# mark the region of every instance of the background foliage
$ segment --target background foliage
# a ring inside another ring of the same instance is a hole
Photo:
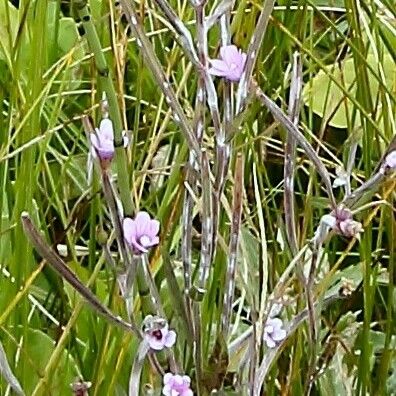
[[[68,265],[102,302],[122,317],[126,313],[112,272],[104,264],[100,241],[113,232],[97,175],[90,186],[86,169],[88,148],[80,117],[86,113],[97,123],[101,116],[99,105],[104,88],[73,3],[56,0],[0,0],[0,254],[0,336],[10,367],[27,395],[67,395],[76,376],[92,382],[91,395],[126,395],[132,363],[138,346],[134,338],[111,325],[88,309],[72,288],[55,275],[33,251],[22,229],[20,213],[26,209],[52,246],[62,253]],[[333,176],[338,165],[346,167],[351,148],[357,142],[357,151],[352,173],[352,185],[358,186],[371,175],[395,134],[396,59],[396,8],[393,0],[338,0],[278,1],[271,16],[254,72],[258,85],[283,109],[287,109],[293,51],[300,52],[303,64],[303,101],[299,126]],[[264,384],[265,394],[304,394],[312,353],[316,356],[314,395],[389,394],[396,392],[395,325],[395,180],[391,178],[382,183],[373,199],[379,204],[363,209],[356,217],[365,225],[361,241],[334,236],[324,247],[314,286],[320,320],[317,346],[310,341],[307,323],[302,323],[277,352]],[[231,161],[221,205],[218,250],[213,262],[208,290],[202,303],[202,315],[205,392],[218,387],[220,377],[224,394],[248,394],[249,385],[241,374],[252,357],[248,344],[237,341],[256,319],[263,295],[268,295],[294,256],[286,241],[283,207],[284,180],[283,171],[285,132],[267,110],[254,101],[232,143]],[[126,151],[133,209],[145,209],[161,221],[161,246],[151,252],[150,263],[171,327],[178,329],[179,336],[175,353],[188,375],[195,377],[193,358],[187,347],[190,335],[184,328],[176,306],[182,301],[169,282],[169,267],[182,285],[181,234],[185,165],[188,160],[188,147],[130,31],[119,4],[110,1],[91,0],[88,7],[114,81],[124,129],[129,131],[132,143]],[[176,40],[163,14],[152,1],[136,1],[147,34],[189,120],[194,117],[197,75]],[[221,314],[233,195],[235,154],[244,155],[243,208],[231,336],[227,346],[214,342]],[[298,150],[295,194],[299,248],[312,238],[322,215],[328,212],[329,202],[314,167],[302,150]],[[233,8],[231,29],[233,43],[246,50],[263,4],[259,1],[239,0]],[[304,288],[293,275],[277,300],[283,304],[282,319],[290,322],[305,306]],[[199,194],[194,204],[193,263],[199,262],[202,206]],[[171,0],[172,7],[195,36],[194,10],[186,0]],[[142,374],[143,389],[159,392],[161,381],[146,364]],[[212,163],[215,150],[214,132],[209,116],[203,142]],[[345,300],[322,306],[324,297],[336,294],[347,283],[354,292]],[[209,34],[209,57],[216,58],[220,44],[220,32],[216,26]],[[0,377],[0,395],[10,395],[9,382]],[[343,188],[334,190],[337,199],[342,200]],[[136,316],[140,318],[139,299],[136,300]],[[210,1],[206,9],[213,9],[218,2]],[[223,87],[216,79],[216,87],[220,93]],[[159,361],[166,365],[165,356],[159,355]]]

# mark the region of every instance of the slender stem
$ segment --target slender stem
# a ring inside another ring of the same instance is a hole
[[[192,63],[199,69],[201,69],[203,64],[201,58],[200,60],[198,56],[194,46],[193,40],[189,31],[181,20],[166,0],[154,0],[155,2],[163,12],[167,18],[171,25],[175,31],[178,40],[183,49],[188,56]],[[200,4],[196,9],[203,8]],[[200,23],[197,18],[197,28]]]
[[[202,151],[202,163],[201,170],[202,168],[201,180],[203,193],[202,194],[202,225],[201,248],[201,257],[199,269],[199,288],[204,290],[210,273],[211,256],[212,246],[212,194],[209,171],[209,162],[207,156],[206,151]]]
[[[150,270],[149,268],[149,264],[146,255],[142,255],[141,259],[142,263],[141,263],[144,271],[146,282],[148,286],[150,291],[150,295],[152,302],[153,307],[155,307],[156,312],[160,317],[165,318],[165,313],[163,309],[160,297],[159,292],[156,286]]]
[[[193,198],[186,188],[183,209],[183,230],[182,253],[182,257],[184,269],[184,277],[186,296],[191,286],[191,259],[192,255],[191,251],[192,233],[193,207]],[[202,141],[205,124],[205,114],[206,92],[204,80],[201,74],[198,75],[198,80],[194,120],[193,124],[194,132],[200,146],[202,145]],[[207,65],[207,52],[206,33],[203,26],[204,10],[203,6],[198,6],[195,10],[196,14],[198,37],[198,52],[199,60],[203,65]],[[188,165],[186,175],[186,182],[193,190],[196,183],[197,172],[194,170],[197,165],[193,153],[190,151]]]
[[[267,27],[275,2],[275,0],[266,0],[261,12],[255,29],[251,37],[251,40],[247,52],[247,58],[245,68],[240,80],[237,93],[236,104],[236,112],[237,114],[243,110],[248,94],[250,87],[253,71]]]
[[[255,90],[257,98],[268,108],[276,120],[281,123],[288,133],[292,134],[295,138],[298,144],[302,147],[306,154],[311,160],[315,166],[317,171],[323,179],[330,201],[332,207],[336,209],[336,201],[333,192],[330,177],[323,163],[311,145],[305,137],[296,127],[277,105],[267,96],[264,93],[259,87],[252,85]]]
[[[28,213],[24,212],[21,216],[22,223],[25,233],[37,251],[52,267],[64,279],[89,303],[94,310],[110,322],[119,326],[128,331],[133,331],[139,338],[141,337],[140,332],[134,323],[128,323],[121,318],[115,315],[105,306],[97,298],[77,277],[69,268],[66,264],[48,245],[32,222]]]
[[[229,166],[231,147],[231,139],[227,139],[226,132],[224,131],[229,131],[233,120],[233,110],[232,83],[224,79],[223,102],[224,102],[223,119],[223,127],[216,134],[216,164],[214,188],[213,211],[213,254],[215,254],[217,244],[219,219],[220,213],[220,205],[221,197],[224,187],[225,181]],[[228,10],[221,16],[220,20],[221,42],[222,46],[226,46],[231,43],[230,22],[230,10]]]
[[[265,355],[261,363],[259,368],[258,373],[255,384],[255,395],[259,395],[266,376],[274,361],[276,357],[287,341],[288,339],[305,320],[307,320],[309,314],[307,309],[304,309],[292,319],[289,323],[284,326],[287,334],[287,337],[279,343],[276,347],[272,349],[267,353]],[[320,308],[322,310],[334,302],[344,298],[346,298],[338,293],[329,296],[323,299],[320,303],[316,302],[314,305],[314,309]]]
[[[192,284],[192,249],[193,219],[193,199],[188,189],[186,187],[184,195],[182,223],[182,240],[181,251],[183,266],[184,286],[185,294],[186,298],[187,296]],[[192,167],[189,166],[186,173],[186,183],[190,186],[194,186],[195,177],[191,175],[193,171]],[[190,154],[189,164],[194,161],[192,156]]]
[[[294,186],[295,165],[296,157],[296,141],[293,135],[288,132],[286,139],[284,171],[284,205],[286,233],[290,249],[293,255],[297,254],[298,247],[295,218],[295,214],[294,195],[295,197]],[[293,69],[292,73],[289,100],[288,114],[293,124],[297,127],[298,123],[301,102],[302,82],[302,64],[298,53],[296,52],[293,56]]]
[[[201,158],[200,146],[199,145],[197,139],[194,135],[186,116],[180,104],[179,103],[175,93],[167,79],[164,72],[144,31],[142,25],[139,21],[134,2],[130,2],[129,0],[121,0],[123,10],[130,24],[132,33],[136,37],[137,42],[143,53],[148,66],[150,69],[159,87],[163,93],[168,104],[172,110],[174,122],[179,126],[187,142],[190,149],[194,154],[199,162]]]
[[[230,11],[232,10],[235,0],[223,0],[213,11],[211,15],[206,18],[206,28],[208,32],[215,24],[216,24],[219,19],[223,20],[226,15],[226,19],[229,19]],[[227,28],[227,35],[229,35],[230,31],[230,30],[231,29]],[[222,45],[224,45],[223,39],[222,41]],[[226,24],[229,26],[228,23]]]
[[[352,209],[364,195],[376,189],[380,183],[384,180],[386,176],[380,167],[380,170],[373,175],[365,182],[359,187],[346,196],[342,202],[346,206]]]
[[[226,278],[224,287],[223,312],[222,317],[221,330],[224,335],[225,340],[229,332],[230,319],[231,315],[233,296],[234,298],[235,278],[236,266],[241,224],[243,196],[243,174],[244,158],[240,153],[236,158],[233,196],[232,218],[231,233],[230,239]]]
[[[312,380],[314,377],[315,368],[317,356],[316,357],[317,348],[317,344],[318,332],[317,328],[315,308],[314,304],[313,289],[315,276],[317,265],[318,257],[321,245],[313,244],[311,263],[310,270],[305,290],[306,291],[307,305],[309,328],[310,337],[311,343],[311,347],[308,371],[306,385],[307,383],[306,389],[308,389],[308,395],[312,385]]]
[[[20,395],[24,395],[24,393],[20,384],[18,380],[13,373],[7,359],[7,356],[4,349],[3,345],[0,340],[0,372],[6,381],[14,391],[16,393]]]
[[[203,389],[202,385],[203,373],[202,350],[203,350],[202,345],[201,319],[200,310],[200,301],[194,301],[193,304],[194,331],[193,351],[194,361],[196,373],[196,377],[197,395],[199,396],[203,395]]]
[[[123,129],[121,114],[116,92],[113,81],[111,72],[107,64],[96,29],[92,21],[87,5],[86,1],[76,2],[78,14],[82,21],[86,34],[87,41],[91,51],[93,52],[96,66],[101,84],[106,94],[109,105],[109,114],[114,126],[116,153],[116,160],[118,176],[117,181],[120,191],[121,200],[123,204],[125,215],[133,215],[133,206],[130,191],[127,163],[127,159],[125,151],[123,147],[123,138],[122,133]]]
[[[124,268],[129,268],[132,264],[129,257],[125,243],[123,235],[122,226],[120,215],[117,204],[116,194],[112,185],[108,169],[102,169],[101,176],[102,174],[102,185],[105,199],[110,212],[113,225],[114,228],[118,246],[120,251],[124,266]]]
[[[133,362],[129,382],[129,391],[128,396],[135,396],[139,395],[140,381],[141,377],[141,373],[145,359],[149,350],[149,346],[144,339],[139,345],[138,349]]]

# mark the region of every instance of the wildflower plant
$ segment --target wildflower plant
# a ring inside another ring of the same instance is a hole
[[[81,74],[92,87],[53,92],[52,81],[42,91],[22,90],[26,75],[15,90],[34,109],[20,118],[21,126],[8,125],[17,137],[6,142],[4,175],[15,167],[17,178],[32,169],[41,189],[29,182],[26,195],[0,198],[11,237],[0,244],[1,260],[7,245],[26,252],[26,270],[18,266],[24,257],[18,252],[3,272],[12,285],[5,295],[10,304],[0,316],[0,326],[8,341],[5,349],[0,338],[0,373],[16,394],[64,394],[63,381],[76,394],[160,394],[174,396],[222,394],[327,394],[334,381],[340,393],[384,394],[392,378],[387,378],[394,335],[391,303],[374,310],[377,293],[383,301],[393,296],[394,221],[395,157],[394,123],[388,114],[396,101],[385,80],[388,68],[368,65],[371,54],[361,53],[372,45],[371,34],[375,34],[381,51],[373,50],[377,65],[392,56],[382,30],[359,36],[359,18],[365,18],[371,5],[359,14],[347,1],[344,9],[309,5],[312,21],[268,0],[260,5],[229,1],[192,0],[180,3],[164,0],[148,2],[122,0],[116,5],[77,0],[54,32],[73,35],[73,41],[57,37],[55,43],[74,42],[61,58],[43,70],[37,61],[32,62],[43,78]],[[27,374],[25,356],[32,360],[29,341],[38,335],[49,351],[45,367],[38,366],[33,385]],[[333,33],[338,48],[347,47],[345,61],[332,53],[322,54],[325,33],[313,30],[318,17]],[[336,147],[331,123],[340,121],[339,108],[345,109],[347,140]],[[390,6],[381,4],[388,12],[369,11],[378,26],[362,24],[367,30],[386,29]],[[14,38],[3,43],[0,36],[0,68],[21,52],[10,53]],[[19,119],[12,97],[5,99],[3,116]],[[40,122],[49,124],[45,135],[25,141],[31,128],[40,129]],[[47,20],[45,0],[40,0],[36,7],[40,22]],[[287,17],[297,15],[304,24],[297,35]],[[348,85],[349,57],[355,61],[354,84]],[[64,106],[63,97],[81,95],[77,106]],[[88,178],[81,170],[80,156],[89,158]],[[53,158],[62,165],[61,178],[51,170]],[[340,79],[333,66],[343,62],[345,75]],[[40,142],[40,156],[24,153]],[[62,176],[69,177],[78,192],[74,196]],[[22,312],[9,320],[10,311],[20,303]],[[379,379],[372,384],[369,377],[379,366]],[[317,80],[324,81],[322,90],[311,92]],[[47,187],[54,196],[40,203]],[[353,34],[339,37],[344,24]],[[55,60],[58,50],[39,58]],[[43,268],[50,265],[62,281]],[[323,96],[327,92],[321,112],[316,108]],[[33,165],[36,160],[45,175],[40,175]],[[362,86],[376,92],[363,96]],[[372,333],[374,317],[380,335]],[[372,365],[372,347],[379,361]],[[357,59],[365,63],[365,70],[358,69]],[[376,77],[375,88],[365,80]],[[332,109],[339,90],[343,96]],[[36,23],[31,37],[42,28]],[[66,145],[57,134],[65,132]],[[346,381],[333,375],[342,371]],[[21,160],[8,163],[22,152]],[[28,252],[33,245],[38,257]],[[382,281],[377,291],[375,277]],[[131,130],[129,143],[124,131]],[[13,7],[6,14],[12,19]],[[92,309],[85,311],[82,301]]]

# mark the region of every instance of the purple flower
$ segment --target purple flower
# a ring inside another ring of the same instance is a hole
[[[186,375],[175,375],[171,373],[166,373],[163,378],[163,383],[164,385],[162,390],[162,394],[166,396],[193,396],[193,392],[190,388],[191,379]]]
[[[159,239],[158,235],[160,226],[159,220],[151,219],[148,213],[142,211],[137,213],[135,219],[125,218],[123,222],[123,228],[125,240],[133,250],[135,254],[147,253],[149,248],[159,244]]]
[[[91,143],[94,149],[93,152],[95,154],[101,159],[99,160],[109,161],[113,158],[114,154],[114,134],[112,121],[108,117],[101,120],[99,128],[96,128],[95,133],[91,133],[90,136]]]
[[[209,73],[215,76],[223,77],[228,80],[236,82],[239,81],[243,72],[246,61],[246,54],[240,50],[234,45],[230,45],[221,47],[220,52],[221,59],[215,59],[209,60],[212,66],[209,70]]]
[[[281,341],[286,338],[286,332],[283,328],[283,323],[281,319],[277,318],[268,318],[265,324],[264,329],[264,340],[269,348],[273,348]]]
[[[392,150],[385,158],[385,166],[390,169],[395,170],[396,170],[396,150]]]
[[[173,330],[169,330],[168,324],[166,320],[162,318],[156,317],[151,316],[153,315],[148,315],[144,320],[144,338],[149,345],[151,349],[159,351],[165,348],[171,348],[175,344],[176,340],[176,332]]]
[[[361,223],[354,220],[352,213],[349,209],[345,207],[340,206],[333,211],[332,211],[330,215],[326,217],[326,222],[335,232],[348,238],[354,237],[358,237],[359,233],[363,232],[363,227]]]

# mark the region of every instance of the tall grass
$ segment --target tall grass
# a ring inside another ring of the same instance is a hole
[[[396,5],[390,0],[224,1],[167,0],[106,2],[101,0],[64,2],[58,0],[0,1],[0,16],[0,394],[53,395],[116,395],[161,394],[165,372],[189,375],[194,394],[245,395],[391,395],[396,392],[395,253],[395,173],[387,165],[387,155],[396,149]],[[124,238],[122,219],[133,216],[144,210],[161,223],[160,243],[144,255],[133,254]],[[219,57],[220,48],[233,43],[247,53],[247,61],[239,83],[209,75],[210,60]],[[106,115],[113,121],[116,153],[109,168],[92,157],[89,135]],[[157,353],[148,347],[147,338],[148,315],[160,315],[178,335],[174,346]],[[287,336],[270,347],[263,337],[273,316],[281,319]],[[340,224],[341,211],[346,209],[357,223],[348,223],[347,231]],[[129,136],[129,146],[123,147],[123,135]],[[329,215],[338,216],[331,228]]]

